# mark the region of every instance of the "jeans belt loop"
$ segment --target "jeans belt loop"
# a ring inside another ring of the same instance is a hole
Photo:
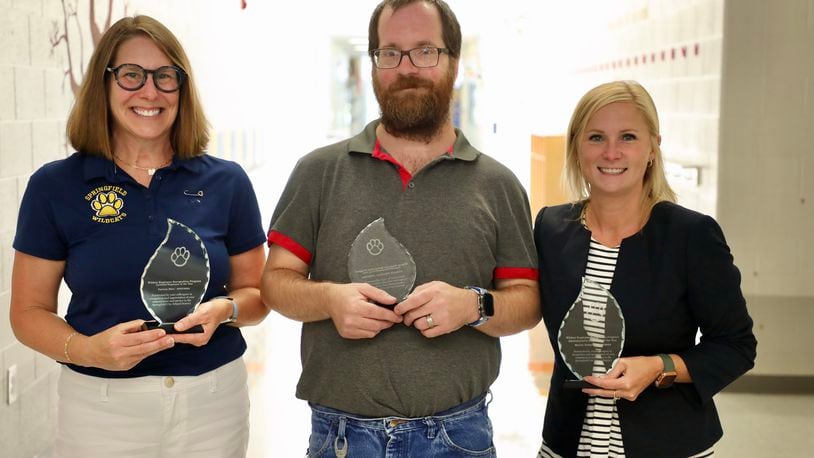
[[[338,429],[337,436],[334,442],[334,452],[337,458],[342,458],[347,455],[348,443],[347,439],[345,436],[345,429],[347,421],[346,417],[342,416],[339,421],[339,425]],[[342,442],[342,447],[339,446],[341,440]]]
[[[433,440],[437,434],[436,421],[433,417],[428,417],[423,420],[426,425],[427,429],[427,439]]]

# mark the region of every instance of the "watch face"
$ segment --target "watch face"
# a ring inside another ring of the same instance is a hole
[[[493,298],[492,294],[487,292],[483,296],[483,312],[485,316],[492,317],[494,314],[494,309]]]
[[[676,377],[676,372],[667,372],[659,375],[654,385],[659,388],[666,388],[671,387]]]

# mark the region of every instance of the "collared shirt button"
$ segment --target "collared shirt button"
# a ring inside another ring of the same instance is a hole
[[[173,377],[171,376],[169,376],[164,378],[164,384],[166,388],[171,388],[173,387],[175,382]]]
[[[152,215],[148,215],[147,217],[148,221],[152,222],[154,220],[154,216]]]
[[[147,193],[146,195],[145,193],[145,199],[147,200],[151,200],[152,197],[151,194]]]
[[[415,187],[415,183],[412,181],[408,183],[408,187],[411,189],[413,189]]]
[[[160,181],[161,179],[162,181],[162,176],[157,174],[156,176],[155,174],[155,178]]]

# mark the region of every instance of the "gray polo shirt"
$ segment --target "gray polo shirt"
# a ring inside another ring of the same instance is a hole
[[[416,286],[438,279],[458,287],[475,285],[492,289],[496,279],[520,278],[537,279],[536,260],[527,194],[513,174],[503,165],[472,147],[459,130],[453,148],[412,176],[377,146],[375,131],[378,121],[374,121],[353,138],[316,150],[300,159],[291,175],[272,218],[268,242],[281,245],[309,264],[311,280],[350,283],[347,264],[349,248],[361,230],[380,217],[388,230],[411,254],[417,266]],[[415,328],[397,324],[371,339],[355,340],[341,338],[331,320],[303,324],[301,344],[302,372],[297,389],[297,397],[317,404],[364,416],[422,417],[451,408],[484,393],[498,376],[501,355],[499,340],[466,326],[450,334],[428,340]]]

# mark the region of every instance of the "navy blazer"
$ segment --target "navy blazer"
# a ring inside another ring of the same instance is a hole
[[[625,340],[622,356],[646,356],[672,352],[682,357],[693,379],[693,383],[676,383],[669,389],[646,388],[634,402],[620,400],[617,404],[626,456],[631,457],[687,457],[709,448],[722,436],[722,429],[712,396],[754,366],[757,344],[740,286],[740,276],[720,228],[713,218],[668,202],[661,202],[654,207],[648,221],[641,231],[622,241],[610,290],[619,303],[625,319]],[[559,354],[556,338],[562,320],[579,293],[586,266],[591,233],[580,222],[582,203],[542,208],[535,221],[535,240],[538,253],[542,314],[556,355],[543,431],[544,440],[551,449],[565,457],[575,456],[588,397],[577,389],[563,389],[563,380],[574,378]],[[701,329],[700,343],[696,344],[696,333]]]

